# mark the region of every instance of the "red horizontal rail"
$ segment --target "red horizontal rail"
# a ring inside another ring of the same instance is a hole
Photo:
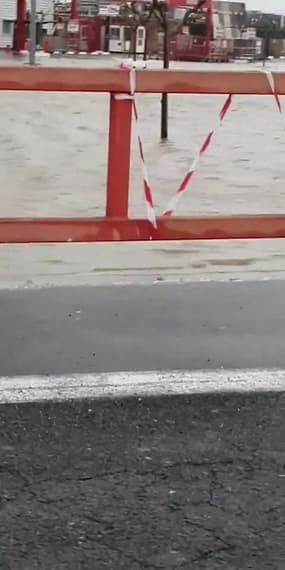
[[[152,239],[161,240],[197,240],[277,238],[285,238],[285,215],[255,215],[249,216],[197,217],[181,218],[177,217],[169,218],[164,217],[158,219],[158,229],[154,235],[152,226],[146,220],[138,219],[114,218],[85,218],[7,219],[0,219],[0,243],[37,243],[68,242],[85,242],[140,241]]]
[[[285,215],[265,215],[179,218],[171,217],[158,218],[158,227],[155,231],[147,220],[127,218],[131,134],[131,101],[118,99],[111,94],[129,91],[129,77],[125,70],[113,69],[91,69],[32,67],[0,67],[0,90],[27,91],[88,92],[111,92],[110,105],[109,154],[108,171],[106,218],[94,218],[0,219],[0,243],[38,243],[115,241],[174,240],[285,238]],[[223,94],[273,95],[265,73],[261,71],[246,72],[240,71],[226,72],[178,71],[146,70],[137,72],[136,89],[140,93]],[[276,91],[281,95],[285,94],[285,73],[273,73]]]
[[[195,71],[161,70],[144,70],[136,72],[137,76],[136,87],[137,91],[143,93],[159,93],[164,92],[180,94],[223,94],[227,93],[251,95],[268,95],[272,94],[265,72],[259,71]],[[129,79],[127,72],[117,69],[93,69],[71,68],[27,67],[16,67],[0,66],[0,90],[25,91],[85,92],[109,92],[113,93],[129,91]],[[281,95],[285,95],[285,73],[275,72],[273,74],[277,92]]]

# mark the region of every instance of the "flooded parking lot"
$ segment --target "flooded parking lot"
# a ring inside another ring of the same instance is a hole
[[[108,96],[99,94],[11,93],[2,92],[0,111],[1,128],[0,137],[0,172],[1,216],[98,216],[104,213],[107,155],[108,115]],[[119,279],[136,275],[139,271],[155,279],[161,274],[200,278],[210,275],[238,275],[241,271],[254,275],[262,271],[266,275],[283,273],[285,253],[284,240],[264,242],[161,244],[112,244],[53,246],[4,246],[0,248],[0,282],[4,285],[8,283],[47,283],[57,278],[71,280],[103,280],[115,272]],[[278,213],[284,209],[284,164],[285,138],[284,127],[271,97],[237,97],[233,101],[233,106],[201,164],[185,197],[179,204],[178,214]],[[160,97],[156,95],[138,95],[138,106],[147,164],[158,214],[165,207],[204,137],[216,122],[223,96],[171,96],[169,103],[169,141],[162,145],[159,139]],[[133,144],[131,180],[130,216],[144,216],[141,170],[135,138]],[[114,58],[99,58],[80,60],[40,58],[39,65],[98,66],[116,66],[119,62]],[[172,66],[193,68],[197,65],[179,63]],[[230,68],[243,69],[247,66],[231,64]],[[151,67],[158,67],[160,62],[151,62]],[[205,64],[205,68],[215,70],[215,66]]]

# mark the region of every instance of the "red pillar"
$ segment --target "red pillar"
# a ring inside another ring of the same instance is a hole
[[[71,0],[71,2],[70,15],[71,19],[77,19],[78,17],[78,0]]]
[[[17,0],[17,11],[15,28],[14,41],[13,49],[15,53],[19,53],[19,52],[24,50],[25,48],[26,33],[25,32],[26,22],[25,24],[26,16],[26,0]]]

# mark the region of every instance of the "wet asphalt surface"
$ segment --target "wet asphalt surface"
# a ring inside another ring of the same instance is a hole
[[[285,367],[285,281],[265,281],[257,283],[195,283],[182,285],[161,283],[153,286],[92,287],[56,288],[37,290],[0,291],[1,318],[0,323],[1,347],[0,376],[35,374],[60,374],[94,372],[124,371],[226,368],[260,368]]]
[[[9,405],[0,406],[0,568],[7,570],[148,569],[243,570],[284,570],[285,563],[285,394],[256,394],[202,395]],[[39,291],[0,291],[1,321],[1,375],[38,374],[123,370],[238,367],[285,367],[284,335],[285,311],[283,299],[284,281],[283,282],[164,285],[145,287],[51,289]]]

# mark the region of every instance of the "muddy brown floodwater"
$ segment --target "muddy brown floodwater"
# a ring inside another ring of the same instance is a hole
[[[98,94],[14,93],[2,91],[0,110],[0,172],[1,216],[98,216],[104,213],[107,154],[108,113],[108,95]],[[0,246],[0,282],[2,286],[41,285],[62,282],[119,282],[125,279],[159,279],[164,278],[199,279],[233,277],[278,277],[285,270],[285,244],[283,240],[272,241],[191,243],[114,244],[23,246]],[[185,197],[179,205],[177,214],[278,213],[284,209],[284,163],[285,141],[284,127],[271,97],[248,97],[236,96],[232,108],[202,163]],[[166,205],[205,135],[214,124],[223,99],[219,96],[171,96],[169,112],[169,142],[162,145],[159,140],[160,97],[153,95],[138,95],[137,100],[147,163],[158,213]],[[132,157],[130,215],[143,216],[144,212],[141,171],[136,143],[134,138]],[[116,58],[96,58],[89,60],[54,59],[40,57],[39,65],[98,66],[117,66]],[[222,67],[251,70],[253,66],[231,64]],[[180,64],[172,66],[196,68],[196,64]],[[204,64],[204,68],[213,70],[217,66]],[[150,62],[151,67],[158,67],[160,62]],[[262,69],[257,63],[254,68]],[[279,68],[285,67],[281,61]]]

